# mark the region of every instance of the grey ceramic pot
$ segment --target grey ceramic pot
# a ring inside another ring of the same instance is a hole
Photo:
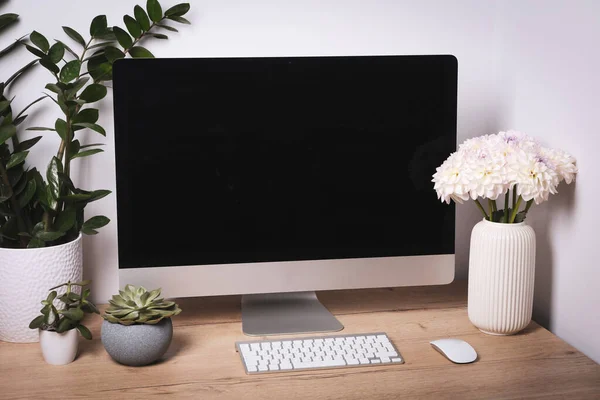
[[[170,318],[167,318],[154,325],[144,324],[136,324],[127,326],[116,323],[112,323],[105,320],[102,325],[101,334],[101,340],[106,350],[113,359],[122,364],[132,366],[140,366],[149,364],[161,358],[167,350],[171,342],[173,334],[173,326]]]

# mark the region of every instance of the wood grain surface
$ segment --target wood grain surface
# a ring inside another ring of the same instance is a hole
[[[407,362],[401,365],[310,371],[247,376],[234,347],[235,341],[249,339],[241,333],[240,296],[178,299],[184,312],[173,320],[175,327],[173,343],[162,361],[146,367],[128,367],[117,364],[106,353],[99,339],[101,318],[96,316],[87,322],[95,337],[91,342],[81,339],[79,355],[74,363],[64,366],[51,366],[44,363],[38,344],[15,344],[0,342],[0,399],[140,399],[169,397],[199,399],[482,399],[600,399],[600,366],[534,322],[523,332],[513,336],[498,337],[481,334],[468,320],[466,308],[466,283],[457,282],[444,286],[337,291],[319,293],[319,298],[345,325],[344,334],[386,331]],[[447,337],[461,338],[471,343],[479,355],[478,362],[466,365],[453,365],[430,346],[429,341]]]

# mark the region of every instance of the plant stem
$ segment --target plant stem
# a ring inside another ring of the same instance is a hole
[[[489,215],[489,220],[492,221],[493,219],[493,211],[494,213],[493,201],[490,199],[488,199]]]
[[[483,215],[485,219],[489,219],[489,218],[485,210],[481,204],[478,199],[475,199],[474,201],[476,206],[477,206]]]
[[[20,232],[26,232],[27,230],[26,226],[21,214],[21,210],[18,202],[14,194],[12,186],[11,186],[7,171],[4,166],[2,162],[0,162],[0,173],[3,183],[8,189],[8,194],[12,209],[14,210],[16,215],[18,228]],[[23,235],[20,239],[21,243],[24,247],[27,245],[27,239]]]
[[[516,183],[513,187],[512,192],[513,196],[512,197],[512,208],[514,209],[516,204],[517,198],[517,188]]]
[[[531,207],[533,203],[534,200],[532,199],[530,200],[526,203],[525,213],[527,213]]]
[[[507,190],[506,194],[505,195],[504,217],[505,224],[506,223],[508,223],[509,218],[509,214],[510,196],[510,191]]]
[[[522,197],[518,195],[518,199],[514,208],[513,208],[509,222],[510,223],[514,223],[514,221],[518,212],[518,210],[522,201]]]
[[[82,54],[80,58],[80,61],[83,61],[85,55],[88,49],[93,40],[93,36],[87,43],[84,47],[83,53]]]

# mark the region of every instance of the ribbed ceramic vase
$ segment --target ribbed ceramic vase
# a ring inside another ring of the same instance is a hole
[[[70,242],[57,246],[28,249],[14,249],[0,248],[0,340],[4,341],[26,343],[39,341],[39,335],[37,330],[29,329],[29,324],[33,318],[40,315],[41,303],[48,295],[50,288],[68,281],[76,282],[82,280],[83,269],[82,256],[82,238],[81,233],[78,238]],[[57,291],[59,295],[66,290],[62,288]],[[60,305],[57,299],[55,305]]]
[[[514,224],[498,223],[482,220],[472,229],[470,248],[468,292],[468,315],[471,322],[484,333],[496,335],[512,335],[524,329],[531,321],[533,305],[536,243],[534,230],[523,222]]]

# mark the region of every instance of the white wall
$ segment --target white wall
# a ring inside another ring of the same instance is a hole
[[[317,55],[407,54],[453,53],[459,59],[459,142],[466,138],[513,127],[540,137],[550,145],[568,149],[578,157],[582,172],[576,187],[561,189],[561,195],[534,211],[540,244],[536,294],[536,315],[559,335],[596,359],[600,360],[600,345],[591,332],[599,332],[598,293],[593,286],[599,281],[598,269],[594,269],[593,228],[599,221],[593,211],[599,176],[590,167],[594,145],[599,143],[592,129],[598,126],[598,100],[592,96],[593,87],[598,94],[598,58],[593,36],[600,36],[599,27],[590,23],[599,10],[594,1],[523,1],[429,0],[416,2],[407,0],[338,1],[298,0],[278,1],[192,0],[192,10],[186,17],[193,22],[193,26],[181,26],[180,34],[170,34],[170,41],[150,41],[145,44],[157,57]],[[123,15],[131,12],[136,1],[87,2],[72,0],[18,0],[0,4],[0,11],[21,13],[22,21],[0,37],[0,49],[14,38],[35,29],[50,37],[68,41],[59,26],[66,24],[86,34],[92,17],[106,13],[110,24],[120,23]],[[105,301],[117,288],[116,225],[110,224],[98,236],[85,238],[85,276],[94,280],[93,289],[96,301]],[[112,138],[112,101],[107,97],[102,107],[101,123],[108,131],[106,153],[76,162],[76,183],[82,187],[115,189]],[[467,277],[469,231],[479,217],[473,205],[457,206],[457,278]],[[31,73],[13,89],[17,109],[37,97],[51,77],[40,68]],[[29,160],[42,169],[57,148],[58,139],[49,133],[33,150]],[[28,122],[37,125],[52,124],[57,117],[56,109],[49,102],[37,110]],[[116,220],[115,197],[111,196],[88,207],[87,215],[104,214]],[[4,77],[33,57],[23,50],[9,62],[0,61],[0,76]],[[97,141],[98,135],[89,133],[87,139]],[[179,1],[163,1],[165,6]]]
[[[534,318],[556,334],[600,363],[600,272],[598,255],[600,215],[597,211],[600,192],[600,171],[597,167],[600,137],[600,55],[598,48],[600,33],[600,2],[594,0],[584,1],[529,1],[509,2],[499,13],[503,30],[502,41],[498,49],[502,74],[501,81],[507,99],[512,106],[507,123],[541,139],[549,146],[561,148],[576,156],[580,172],[575,185],[559,187],[559,194],[546,203],[532,209],[529,221],[536,231],[538,242]]]

